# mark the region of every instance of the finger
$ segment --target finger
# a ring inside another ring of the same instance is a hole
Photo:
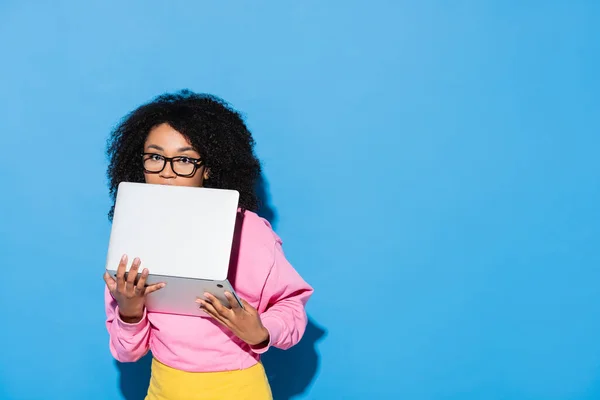
[[[123,255],[121,259],[117,269],[116,276],[117,288],[120,290],[124,290],[125,286],[125,283],[124,276],[127,263],[127,255]]]
[[[117,285],[116,281],[112,278],[108,272],[106,270],[103,277],[110,292],[113,293],[115,292]]]
[[[128,292],[132,292],[135,285],[135,281],[137,277],[139,267],[141,262],[139,258],[136,257],[133,261],[132,265],[127,275],[126,288]]]
[[[141,276],[136,286],[136,290],[140,293],[144,293],[144,291],[146,283],[147,278],[149,274],[149,270],[146,268],[145,267],[142,271]]]
[[[229,326],[228,321],[223,316],[218,313],[212,304],[204,300],[200,299],[196,300],[200,305],[200,309],[204,311],[212,317],[220,322],[225,326]]]
[[[149,286],[145,288],[144,295],[147,295],[165,287],[167,285],[164,283],[158,283]]]
[[[201,312],[202,312],[212,319],[219,323],[221,325],[227,327],[227,325],[223,319],[216,314],[213,314],[206,309],[205,307],[201,306],[199,308]]]
[[[228,301],[232,311],[237,312],[240,310],[241,310],[241,308],[238,302],[234,296],[230,292],[226,291],[224,294]]]
[[[222,305],[222,304],[219,299],[216,298],[216,297],[209,293],[205,293],[204,295],[207,299],[207,301],[211,304],[218,314],[225,318],[229,319],[231,316],[232,310],[229,309]]]
[[[240,298],[240,302],[241,302],[244,309],[244,311],[245,311],[251,314],[257,314],[257,309],[255,308],[242,298]]]

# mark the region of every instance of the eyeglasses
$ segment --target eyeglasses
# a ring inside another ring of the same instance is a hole
[[[202,160],[184,156],[168,157],[153,153],[142,153],[143,161],[143,167],[146,172],[151,173],[159,173],[164,170],[167,162],[170,162],[171,168],[176,175],[183,177],[190,177],[194,175],[197,169],[203,165],[203,161]]]

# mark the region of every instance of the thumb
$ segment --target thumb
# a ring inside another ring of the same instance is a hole
[[[116,282],[110,275],[107,271],[106,271],[103,276],[109,291],[113,292],[115,291],[117,286]]]

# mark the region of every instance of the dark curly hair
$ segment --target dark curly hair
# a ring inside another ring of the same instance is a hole
[[[108,216],[112,222],[117,189],[120,182],[145,182],[141,156],[146,138],[152,128],[163,123],[168,124],[187,138],[195,149],[200,153],[205,164],[210,170],[210,179],[204,182],[206,187],[238,190],[240,194],[239,206],[244,210],[257,211],[259,202],[256,192],[256,185],[261,173],[261,165],[254,153],[254,141],[240,114],[222,99],[211,94],[199,94],[185,89],[175,93],[165,93],[129,113],[111,133],[107,143],[109,191],[112,203]]]

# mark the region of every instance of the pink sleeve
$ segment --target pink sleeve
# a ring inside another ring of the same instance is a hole
[[[261,321],[269,333],[270,337],[268,345],[260,348],[253,348],[254,352],[260,354],[265,352],[272,346],[285,350],[297,344],[304,334],[307,324],[307,317],[305,306],[314,289],[307,284],[287,260],[281,246],[281,241],[275,243],[274,261],[264,287],[262,297],[267,303],[265,311],[261,315]]]
[[[107,329],[110,337],[109,344],[111,353],[115,359],[121,362],[134,362],[140,359],[148,352],[149,347],[150,326],[145,309],[142,319],[139,322],[132,324],[124,322],[119,316],[118,305],[105,285],[105,305],[107,318],[106,323]]]

